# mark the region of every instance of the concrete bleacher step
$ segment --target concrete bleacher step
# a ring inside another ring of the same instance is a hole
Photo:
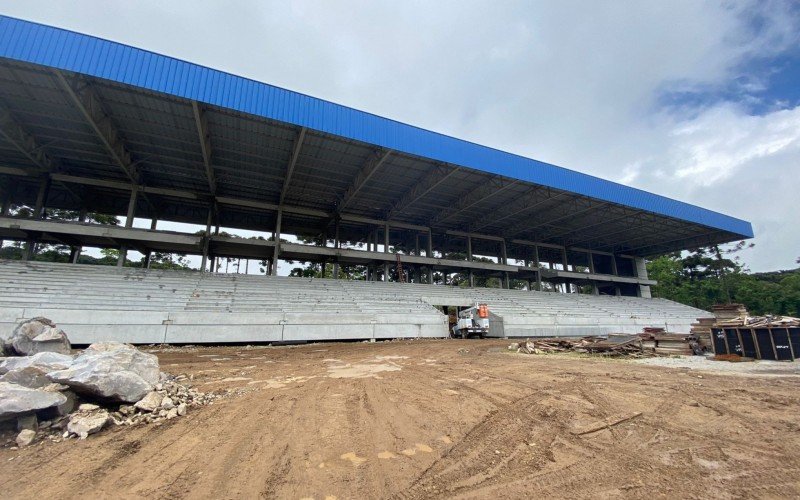
[[[446,317],[432,306],[488,303],[492,312],[492,336],[575,335],[638,331],[644,326],[662,326],[675,331],[688,331],[690,324],[706,312],[666,300],[480,288],[472,289],[426,285],[249,275],[226,275],[185,271],[151,270],[36,262],[0,261],[0,324],[43,311],[69,319],[67,323],[82,339],[98,339],[114,330],[124,340],[139,342],[189,341],[194,342],[229,342],[433,336],[447,335]]]

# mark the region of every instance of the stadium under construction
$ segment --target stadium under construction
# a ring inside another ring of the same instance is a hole
[[[429,131],[265,84],[114,42],[12,18],[0,16],[0,240],[23,242],[26,260],[0,261],[0,325],[39,315],[49,316],[81,344],[104,339],[143,343],[257,342],[447,336],[447,318],[437,307],[489,303],[493,336],[571,335],[639,331],[644,326],[684,329],[704,312],[651,296],[645,257],[753,237],[749,222],[651,193]],[[146,264],[154,251],[199,255],[200,271],[149,270]],[[278,261],[314,262],[331,266],[332,279],[278,277]],[[264,260],[267,275],[229,275],[217,272],[221,257]],[[120,249],[118,266],[88,266],[74,263],[85,248]],[[70,246],[72,265],[32,261],[35,245],[54,244]],[[119,226],[86,222],[87,212],[121,217]],[[123,266],[129,250],[145,255],[143,269]],[[194,224],[200,232],[164,231],[162,222]],[[362,281],[337,278],[354,267],[366,272]],[[263,238],[230,237],[228,230],[257,231]],[[73,211],[75,220],[53,220],[52,210]],[[448,275],[465,276],[465,287],[448,286]],[[502,288],[476,287],[490,277]],[[150,221],[149,229],[134,227],[134,219]],[[17,207],[31,207],[22,218]]]

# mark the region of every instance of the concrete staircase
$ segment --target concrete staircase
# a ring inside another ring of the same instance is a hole
[[[643,326],[662,326],[673,331],[688,331],[691,322],[708,313],[666,300],[478,288],[468,289],[426,285],[246,275],[228,275],[181,271],[145,270],[113,267],[0,260],[0,327],[7,328],[22,317],[47,316],[64,328],[75,344],[106,340],[118,340],[135,343],[206,343],[300,341],[348,339],[442,337],[447,335],[446,317],[432,306],[467,306],[479,301],[490,305],[492,336],[567,336],[641,331]]]

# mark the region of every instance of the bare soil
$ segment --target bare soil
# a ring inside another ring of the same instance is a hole
[[[508,341],[445,340],[372,343],[338,343],[272,348],[182,348],[156,351],[166,372],[194,375],[194,384],[204,392],[233,389],[239,393],[160,425],[110,429],[83,441],[49,442],[18,450],[0,449],[0,484],[5,498],[340,498],[403,498],[660,497],[723,498],[800,496],[800,377],[795,373],[735,373],[706,371],[564,355],[531,356],[507,352]]]

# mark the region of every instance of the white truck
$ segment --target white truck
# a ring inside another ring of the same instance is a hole
[[[475,305],[469,308],[463,310],[458,313],[457,323],[452,327],[452,336],[458,338],[466,339],[470,336],[476,335],[483,338],[489,333],[489,310],[487,304],[475,303]]]

